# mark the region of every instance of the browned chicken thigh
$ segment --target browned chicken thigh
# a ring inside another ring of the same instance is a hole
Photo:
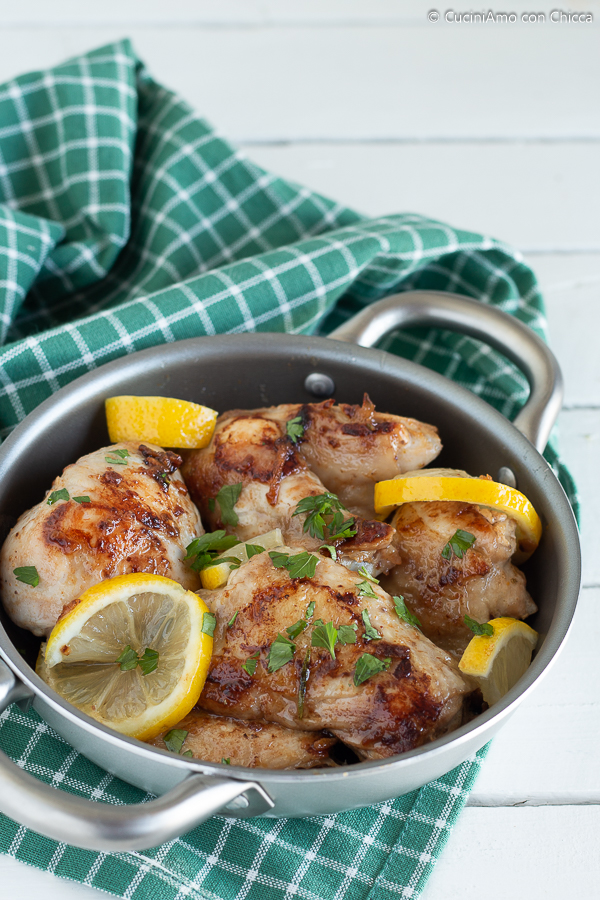
[[[445,733],[461,721],[464,697],[469,689],[450,657],[397,615],[392,598],[379,587],[327,558],[315,558],[315,575],[294,578],[285,566],[276,568],[268,552],[262,552],[232,574],[226,587],[218,591],[201,592],[217,615],[212,663],[198,706],[217,714],[276,723],[299,730],[327,730],[351,747],[363,759],[387,757],[418,746]],[[297,556],[303,547],[283,549],[288,556]],[[334,642],[335,632],[344,642]]]
[[[211,444],[206,449],[193,451],[188,455],[182,471],[193,498],[200,508],[203,520],[212,530],[224,527],[244,542],[279,527],[287,543],[315,551],[329,540],[304,530],[306,515],[295,515],[298,505],[303,498],[320,496],[326,493],[326,487],[307,466],[294,443],[287,434],[285,421],[266,418],[260,413],[239,411],[219,417]],[[352,537],[334,541],[341,562],[356,569],[363,565],[376,574],[387,571],[398,562],[393,528],[376,520],[365,520],[348,512],[345,519],[354,518]],[[222,487],[242,484],[241,490],[234,507],[236,523],[225,522],[218,495]]]
[[[4,543],[0,557],[0,574],[4,607],[15,623],[39,636],[49,634],[65,607],[88,588],[107,578],[134,572],[151,572],[173,578],[187,588],[195,589],[199,582],[197,574],[184,564],[185,546],[203,532],[198,512],[177,469],[181,462],[181,457],[157,447],[129,442],[122,442],[98,450],[69,465],[54,482],[46,498],[21,516]],[[13,569],[34,565],[40,580],[36,586],[18,581]]]
[[[333,765],[329,755],[330,748],[336,743],[336,739],[321,732],[294,730],[271,723],[256,721],[243,721],[229,717],[215,716],[195,708],[175,727],[187,733],[182,751],[190,751],[194,759],[218,763],[226,760],[232,765],[273,769],[303,769]],[[161,749],[167,749],[164,739],[165,733],[147,742]]]
[[[515,521],[501,512],[454,501],[405,503],[399,509],[391,522],[397,531],[402,562],[381,580],[387,591],[403,595],[410,609],[418,616],[424,633],[434,642],[459,658],[473,635],[464,621],[465,614],[482,623],[501,615],[524,619],[538,609],[526,589],[525,575],[510,562],[516,548]],[[475,539],[461,558],[454,553],[446,551],[448,559],[441,553],[458,530],[464,531]]]

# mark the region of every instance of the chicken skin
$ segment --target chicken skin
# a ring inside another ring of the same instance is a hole
[[[125,442],[95,451],[66,467],[62,475],[56,478],[46,498],[21,516],[7,538],[0,554],[0,573],[4,606],[15,623],[39,636],[48,635],[66,606],[92,585],[113,576],[137,572],[149,572],[172,578],[193,591],[198,585],[198,575],[183,563],[186,545],[203,532],[200,518],[179,472],[181,457],[154,446]],[[13,570],[32,566],[37,570],[39,582],[36,587],[17,580]]]
[[[257,555],[230,576],[227,586],[217,591],[201,592],[217,615],[212,663],[198,705],[213,713],[242,719],[268,721],[299,730],[327,730],[353,749],[361,759],[379,759],[417,747],[460,724],[464,698],[469,689],[451,658],[398,616],[392,598],[378,586],[329,559],[318,557],[314,575],[293,578],[286,567],[276,567],[267,551]],[[333,653],[319,643],[318,634],[347,626],[341,633],[347,642],[334,644]],[[304,548],[284,548],[285,554],[295,555]]]
[[[377,411],[366,393],[362,405],[336,404],[332,399],[321,403],[287,404],[248,411],[233,410],[222,415],[219,422],[244,415],[279,423],[281,435],[286,435],[287,423],[299,417],[301,434],[297,439],[297,455],[331,492],[335,493],[351,513],[369,519],[374,518],[373,497],[373,486],[378,481],[392,478],[406,471],[423,467],[436,458],[442,448],[436,427],[412,419]]]
[[[501,615],[523,619],[538,609],[526,589],[524,574],[510,562],[516,547],[515,522],[502,512],[455,501],[405,503],[399,508],[391,522],[397,532],[402,560],[381,582],[390,593],[403,595],[407,604],[420,620],[423,633],[438,645],[459,658],[473,635],[464,621],[465,614],[482,623]],[[454,552],[446,552],[449,558],[444,558],[441,553],[458,529],[476,538],[460,559]]]
[[[192,451],[188,456],[182,470],[192,497],[198,505],[204,522],[213,530],[223,528],[246,541],[279,527],[286,543],[316,551],[325,543],[332,543],[324,537],[317,537],[304,530],[306,515],[295,515],[298,503],[305,498],[326,494],[326,488],[317,476],[307,466],[294,443],[286,433],[286,422],[267,418],[251,411],[224,415],[219,418],[211,443],[206,449]],[[359,568],[364,565],[375,574],[389,571],[399,560],[394,543],[395,531],[387,524],[354,516],[353,528],[356,532],[352,537],[335,541],[340,561],[352,568]],[[235,525],[224,523],[217,495],[224,486],[242,484],[234,509],[237,520]],[[347,511],[345,519],[352,518]]]
[[[256,721],[242,721],[230,717],[214,716],[194,708],[175,728],[187,731],[183,751],[191,751],[193,758],[209,762],[221,763],[226,758],[231,765],[272,769],[304,769],[334,765],[328,754],[336,739],[321,732],[293,730],[271,723]],[[161,734],[147,743],[162,749],[168,749],[164,741],[165,734]]]

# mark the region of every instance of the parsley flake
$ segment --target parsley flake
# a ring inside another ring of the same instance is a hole
[[[265,551],[265,548],[260,545],[247,543],[246,542],[245,546],[248,559],[249,560],[255,555],[257,555]]]
[[[357,625],[355,624],[351,626],[342,625],[338,628],[338,642],[341,644],[354,644],[357,640],[357,635],[356,633]]]
[[[286,433],[294,445],[304,436],[304,427],[301,416],[297,416],[286,423]]]
[[[324,549],[329,551],[332,560],[335,561],[337,560],[337,551],[334,545],[322,544],[319,549]]]
[[[127,464],[127,459],[129,455],[129,450],[122,448],[116,448],[109,451],[110,456],[105,456],[105,461],[110,464],[125,465]]]
[[[356,663],[353,681],[355,686],[359,686],[374,675],[388,669],[391,664],[391,658],[388,657],[382,660],[368,653],[364,653],[359,658]]]
[[[270,648],[268,660],[268,671],[272,673],[281,668],[293,659],[296,647],[293,642],[283,635],[278,634],[275,640],[272,644]]]
[[[239,610],[237,610],[227,624],[227,629],[232,628],[239,614]]]
[[[315,555],[305,551],[295,555],[290,555],[276,551],[270,551],[269,555],[276,569],[285,567],[288,571],[292,579],[303,578],[310,578],[314,576],[318,559]]]
[[[297,505],[293,516],[307,513],[303,526],[303,531],[308,532],[313,537],[332,543],[343,540],[353,536],[357,533],[354,517],[344,520],[344,512],[345,508],[337,496],[329,491],[319,495],[305,497]]]
[[[221,488],[217,494],[215,499],[219,503],[220,511],[220,517],[223,524],[234,526],[238,525],[239,520],[234,508],[240,496],[243,486],[243,482],[231,485],[227,485]]]
[[[467,615],[464,615],[464,622],[475,635],[480,636],[492,636],[494,632],[493,626],[488,623],[479,623],[474,619]]]
[[[24,566],[22,567],[18,567],[13,570],[13,573],[18,581],[29,585],[35,587],[38,585],[40,580],[39,575],[35,566]]]
[[[338,639],[338,632],[332,622],[324,623],[319,620],[315,625],[312,634],[311,645],[314,647],[320,647],[328,650],[332,658],[335,659],[335,645]]]
[[[393,599],[395,611],[400,619],[411,625],[420,629],[421,627],[421,623],[415,614],[410,611],[405,602],[404,598],[401,594],[400,596],[393,596]]]
[[[201,632],[211,637],[212,637],[214,633],[216,625],[216,616],[212,613],[208,612],[204,612],[202,618],[202,623]]]
[[[453,553],[457,558],[462,559],[465,553],[474,543],[476,539],[474,535],[468,532],[458,529],[444,547],[441,554],[444,559],[450,560]]]
[[[366,579],[370,582],[377,585],[379,584],[379,580],[374,575],[370,574],[364,565],[358,569],[358,574],[362,575]]]
[[[157,669],[159,658],[159,652],[151,649],[152,648],[146,648],[142,657],[138,660],[138,664],[144,676],[148,675]]]
[[[127,671],[135,669],[138,664],[138,657],[136,652],[128,644],[119,656],[116,661],[119,664],[122,671]]]
[[[163,740],[168,750],[177,754],[181,753],[183,745],[188,735],[188,730],[174,728],[167,732],[164,736]]]
[[[71,498],[76,502],[79,503],[87,503],[91,502],[89,496],[85,495],[81,496],[79,496]]]
[[[192,750],[189,750],[189,749],[181,753],[181,756],[184,757],[193,758],[193,754]]]
[[[247,659],[245,663],[242,664],[242,669],[247,672],[248,675],[252,676],[255,674],[260,653],[259,653],[258,649],[252,656]]]
[[[64,488],[51,492],[47,499],[47,504],[52,505],[58,501],[63,500],[68,501],[70,498],[69,492]]]
[[[377,599],[378,597],[371,584],[367,580],[362,582],[358,583],[359,596],[363,596]]]
[[[315,601],[311,601],[307,607],[306,616],[307,619],[310,619],[314,614],[316,603]]]
[[[225,765],[231,765],[231,763],[230,758],[224,758],[224,756],[221,760],[221,763]]]
[[[295,640],[307,627],[308,623],[305,619],[301,619],[292,625],[286,628],[286,632],[289,636],[291,640]]]
[[[190,567],[195,571],[199,572],[213,564],[213,562],[218,555],[239,543],[238,538],[234,535],[227,535],[224,530],[218,530],[211,533],[207,533],[192,541],[186,548],[186,560],[191,560]],[[239,567],[239,560],[235,559],[233,560]]]
[[[364,609],[361,614],[364,625],[365,631],[365,640],[380,640],[381,636],[371,623],[370,620],[368,610]]]

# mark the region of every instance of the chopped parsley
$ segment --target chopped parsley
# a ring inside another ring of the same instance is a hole
[[[240,496],[243,486],[243,482],[232,485],[227,485],[221,488],[218,492],[215,499],[219,503],[220,513],[220,517],[223,524],[234,526],[238,525],[239,520],[234,508]]]
[[[71,498],[76,502],[79,503],[89,503],[90,501],[90,497],[86,495],[82,495],[84,496],[79,496]]]
[[[292,579],[303,578],[310,578],[314,576],[318,559],[315,555],[305,551],[295,555],[290,555],[276,551],[270,551],[269,555],[276,569],[285,567],[288,571]]]
[[[378,598],[378,596],[371,585],[368,581],[364,581],[357,584],[359,595],[372,598]]]
[[[474,543],[476,539],[474,535],[468,532],[458,529],[444,547],[441,554],[444,559],[450,560],[453,554],[461,560],[465,553]]]
[[[291,640],[295,640],[307,627],[308,623],[305,619],[301,619],[292,625],[286,628],[286,632],[289,636]]]
[[[265,548],[260,545],[247,543],[246,542],[245,546],[248,559],[249,560],[255,555],[257,555],[265,551]]]
[[[69,492],[64,488],[51,492],[47,499],[47,504],[52,505],[58,501],[63,500],[68,501],[70,498]]]
[[[186,548],[186,560],[191,560],[190,567],[195,571],[199,572],[208,567],[214,564],[214,560],[218,555],[240,542],[235,535],[227,535],[224,530],[218,530],[211,533],[207,533],[192,541]],[[235,559],[233,560],[239,567],[239,560]],[[219,560],[232,562],[230,557],[225,560]]]
[[[324,623],[320,620],[316,622],[312,633],[311,646],[324,648],[328,651],[333,659],[335,659],[335,645],[338,639],[338,631],[335,627],[332,622]]]
[[[224,758],[224,756],[221,760],[221,763],[225,765],[231,765],[231,763],[230,758]]]
[[[329,551],[332,560],[335,561],[337,560],[337,551],[334,545],[322,544],[319,549],[324,549]]]
[[[415,614],[410,611],[405,602],[404,597],[400,595],[401,596],[393,596],[394,608],[399,618],[409,624],[418,628],[421,628],[421,623]]]
[[[382,660],[368,653],[363,653],[357,661],[355,668],[353,681],[355,686],[359,686],[374,675],[388,669],[391,664],[391,658],[388,657]]]
[[[311,601],[308,606],[307,609],[306,614],[306,618],[308,619],[312,617],[314,613],[316,605],[315,601]]]
[[[145,676],[156,670],[158,666],[159,656],[159,652],[147,647],[140,658],[132,648],[128,644],[119,656],[116,661],[119,664],[121,671],[127,671],[134,670],[138,665],[142,671],[142,674]]]
[[[239,610],[237,610],[227,624],[227,629],[232,628],[239,614]]]
[[[127,459],[129,455],[129,451],[126,449],[117,448],[109,451],[110,455],[105,457],[105,461],[110,464],[125,465],[127,464]]]
[[[24,566],[22,567],[18,567],[13,570],[13,573],[18,581],[29,585],[35,587],[38,585],[40,580],[39,575],[35,566]]]
[[[349,626],[340,626],[338,630],[338,642],[342,644],[352,644],[356,643],[357,637],[356,631],[357,627],[356,624]]]
[[[368,610],[363,609],[362,614],[362,618],[365,630],[365,640],[380,640],[381,636],[377,630],[373,626],[370,621]]]
[[[187,750],[181,753],[182,758],[183,757],[193,758],[193,753],[191,750]]]
[[[279,633],[277,637],[271,645],[268,658],[268,671],[272,673],[283,667],[293,658],[296,648],[294,643],[283,635]]]
[[[180,755],[184,743],[188,735],[188,730],[173,728],[165,734],[163,739],[165,744],[170,751]],[[189,751],[186,751],[186,756]]]
[[[294,445],[297,443],[299,439],[303,437],[304,433],[304,427],[301,416],[297,416],[286,423],[286,433]]]
[[[251,656],[247,659],[245,663],[242,664],[242,669],[247,672],[248,675],[252,676],[255,674],[260,654],[258,650]]]
[[[213,613],[209,612],[204,612],[202,618],[202,624],[201,631],[208,636],[212,637],[214,633],[216,625],[216,617]]]
[[[303,498],[297,505],[293,516],[307,513],[303,526],[303,531],[308,532],[311,536],[333,544],[337,541],[341,541],[353,536],[357,533],[354,516],[344,520],[344,512],[345,508],[335,493],[327,492],[322,494]]]
[[[464,615],[464,622],[475,635],[480,636],[492,636],[494,632],[493,626],[488,623],[479,623],[474,619],[467,615]]]
[[[369,573],[364,565],[358,569],[358,574],[362,575],[366,579],[370,582],[377,585],[379,584],[379,579]]]

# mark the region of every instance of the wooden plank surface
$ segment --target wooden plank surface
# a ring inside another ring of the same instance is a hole
[[[535,40],[526,25],[499,28],[424,25],[318,28],[303,25],[250,28],[233,27],[208,29],[193,25],[156,27],[138,23],[129,25],[67,26],[57,29],[14,26],[3,30],[0,42],[0,82],[19,72],[51,65],[67,57],[129,35],[154,76],[177,91],[235,141],[350,140],[509,138],[557,140],[600,138],[600,58],[596,25],[570,28],[567,41],[564,27],[536,26]]]

